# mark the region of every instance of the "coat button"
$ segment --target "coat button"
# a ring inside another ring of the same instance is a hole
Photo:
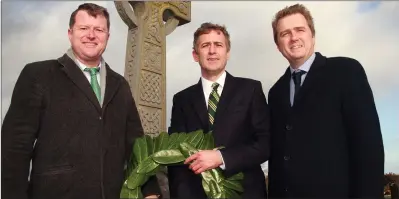
[[[288,192],[288,188],[287,187],[283,189],[285,190],[283,191]]]
[[[290,157],[288,156],[284,156],[284,160],[286,160],[286,161],[290,159]]]
[[[286,127],[285,125],[286,130],[292,130],[292,125],[287,124]]]
[[[102,120],[102,118],[103,117],[99,116],[99,120]]]

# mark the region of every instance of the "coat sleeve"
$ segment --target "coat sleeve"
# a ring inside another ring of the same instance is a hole
[[[37,137],[41,118],[42,102],[44,91],[44,89],[38,81],[38,77],[35,66],[27,64],[23,69],[15,85],[11,100],[11,104],[3,122],[1,134],[2,168],[1,182],[2,188],[2,198],[9,199],[27,199],[28,181],[30,170],[30,164],[34,143]]]
[[[350,170],[349,175],[351,197],[358,198],[383,198],[384,178],[384,152],[379,120],[374,101],[372,91],[368,82],[366,74],[363,68],[359,62],[355,60],[351,60],[346,66],[348,72],[344,87],[342,108],[344,120],[348,135],[349,154]]]
[[[126,149],[126,160],[129,161],[132,154],[133,147],[134,141],[135,139],[144,135],[144,131],[143,130],[142,125],[138,111],[134,100],[130,91],[129,87],[127,86],[129,91],[129,95],[130,101],[130,110],[128,114],[127,125],[127,129],[126,133],[127,137],[126,142],[127,140]],[[144,197],[151,195],[157,195],[161,196],[161,192],[159,184],[156,176],[151,176],[147,182],[142,186],[142,192]],[[128,86],[127,82],[126,83]]]
[[[226,174],[232,174],[236,173],[259,166],[264,162],[268,160],[270,153],[270,118],[269,107],[268,107],[261,83],[258,80],[254,87],[253,92],[251,105],[250,110],[250,126],[247,127],[248,131],[253,131],[253,141],[250,145],[246,145],[234,147],[227,147],[220,150],[225,164],[226,170],[225,169]]]

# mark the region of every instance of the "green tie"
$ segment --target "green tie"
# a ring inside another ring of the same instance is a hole
[[[208,111],[210,126],[210,130],[213,130],[213,127],[215,115],[217,107],[218,101],[219,103],[219,97],[220,99],[218,92],[217,94],[217,89],[219,85],[218,83],[213,83],[212,86],[212,91],[210,94],[208,102]]]
[[[97,75],[95,75],[99,72],[99,68],[85,68],[84,71],[89,72],[91,77],[91,86],[99,102],[101,101],[101,92],[99,84],[97,80]]]

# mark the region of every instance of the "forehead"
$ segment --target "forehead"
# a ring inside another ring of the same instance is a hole
[[[302,14],[296,13],[298,14],[294,14],[286,16],[282,18],[278,21],[277,27],[277,31],[280,32],[288,29],[292,29],[296,27],[309,27],[305,18]]]
[[[90,25],[94,26],[107,27],[107,19],[102,15],[98,15],[95,17],[94,17],[90,15],[85,11],[83,10],[79,10],[81,11],[78,11],[75,17],[75,24],[78,25]]]
[[[211,30],[209,33],[200,35],[198,39],[198,42],[199,44],[207,42],[220,42],[224,43],[226,42],[226,38],[222,31],[216,30]]]

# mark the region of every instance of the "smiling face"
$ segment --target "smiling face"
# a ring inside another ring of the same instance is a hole
[[[194,60],[200,64],[201,68],[201,72],[203,77],[209,79],[213,79],[218,77],[224,72],[226,65],[230,55],[226,41],[226,36],[220,31],[216,30],[212,30],[208,33],[200,35],[197,41],[196,46],[192,53]]]
[[[90,16],[85,10],[81,10],[76,13],[75,19],[75,24],[68,30],[68,34],[71,45],[76,57],[84,64],[90,67],[93,67],[98,65],[101,59],[101,56],[105,50],[109,37],[109,33],[107,25],[107,19],[101,15],[97,15],[96,17]]]
[[[314,52],[315,38],[305,18],[302,14],[297,13],[290,15],[286,16],[280,19],[277,24],[276,31],[277,46],[279,50],[288,61],[293,68],[297,68],[305,62]]]

